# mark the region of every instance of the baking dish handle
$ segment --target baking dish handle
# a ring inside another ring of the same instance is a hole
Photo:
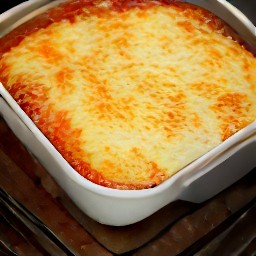
[[[247,128],[253,128],[251,136],[246,139],[223,152],[204,166],[193,172],[191,176],[186,178],[182,184],[183,187],[182,192],[179,198],[183,200],[198,203],[200,203],[214,196],[237,181],[248,173],[254,168],[256,167],[256,121]]]

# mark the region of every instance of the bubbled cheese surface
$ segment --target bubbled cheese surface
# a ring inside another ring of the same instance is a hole
[[[176,7],[154,6],[149,8],[132,8],[125,12],[110,11],[103,15],[78,15],[73,23],[63,20],[38,31],[25,38],[20,44],[4,55],[1,61],[2,75],[7,89],[53,144],[79,173],[94,182],[101,184],[95,177],[100,175],[103,185],[122,189],[147,188],[158,184],[170,177],[192,161],[209,151],[233,134],[256,119],[256,62],[255,57],[231,39],[212,29],[207,22],[189,18]]]

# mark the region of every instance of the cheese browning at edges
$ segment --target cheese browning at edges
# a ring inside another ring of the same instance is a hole
[[[256,61],[254,56],[230,38],[223,35],[223,24],[211,14],[199,8],[183,3],[143,2],[132,5],[131,2],[104,2],[70,1],[62,7],[52,10],[47,14],[51,22],[43,22],[31,29],[21,29],[1,40],[7,43],[0,48],[3,53],[0,63],[0,80],[22,108],[75,170],[88,179],[103,186],[122,189],[138,189],[149,188],[161,183],[191,162],[216,146],[242,128],[255,120],[256,112]],[[13,39],[14,34],[24,30],[25,37],[18,42]]]

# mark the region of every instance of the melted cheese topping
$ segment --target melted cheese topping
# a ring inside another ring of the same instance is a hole
[[[101,185],[124,189],[145,188],[159,184],[245,126],[256,119],[256,58],[231,39],[212,29],[205,20],[193,19],[174,6],[155,6],[148,8],[132,8],[124,12],[108,11],[101,15],[76,15],[74,22],[63,20],[52,24],[26,37],[20,44],[4,55],[0,63],[1,71],[0,76],[6,87],[24,110],[67,160],[81,175]],[[101,8],[105,10],[104,4]]]

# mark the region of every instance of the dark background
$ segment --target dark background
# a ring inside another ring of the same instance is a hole
[[[256,0],[229,0],[230,4],[231,3],[243,12],[254,24],[255,26],[256,24]]]
[[[20,0],[0,0],[0,13],[4,12],[6,10],[10,9],[11,7],[15,7],[14,6],[19,4],[20,3],[24,2],[25,0],[24,1]]]

